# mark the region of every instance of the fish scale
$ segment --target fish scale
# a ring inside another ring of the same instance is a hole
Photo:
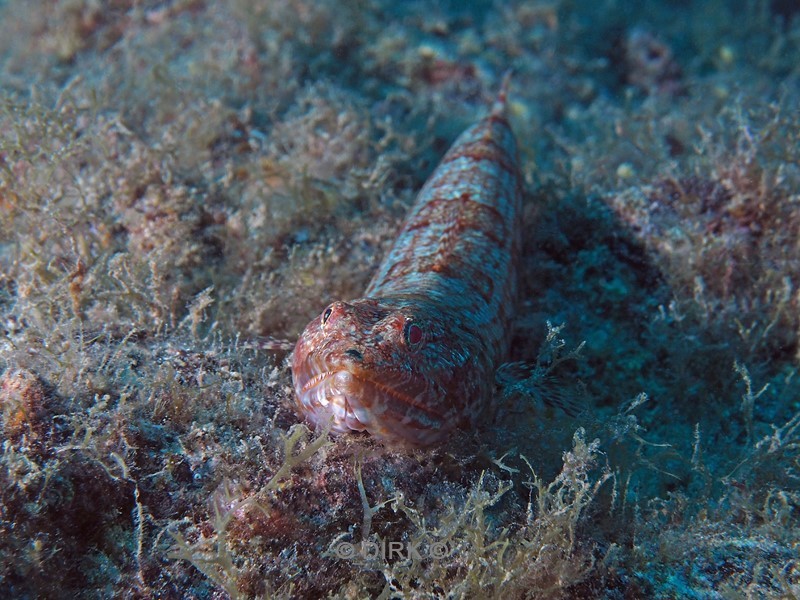
[[[517,264],[520,251],[522,187],[515,139],[506,116],[507,78],[489,114],[460,135],[423,186],[396,239],[361,298],[331,304],[305,328],[293,351],[292,369],[297,407],[312,422],[338,432],[363,431],[394,445],[426,446],[442,442],[455,427],[472,427],[486,412],[493,392],[495,370],[506,357],[510,340],[510,322],[517,295]]]

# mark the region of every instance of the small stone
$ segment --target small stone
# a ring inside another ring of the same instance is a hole
[[[626,162],[619,165],[616,172],[617,177],[621,179],[628,179],[632,178],[635,174],[634,166]]]
[[[3,421],[3,431],[9,439],[15,440],[26,434],[36,440],[42,432],[44,419],[47,413],[45,405],[46,395],[43,385],[37,376],[33,373],[24,369],[14,369],[5,372],[0,379],[0,411]]]
[[[732,65],[735,59],[735,53],[732,47],[728,45],[722,45],[719,50],[719,59],[723,66],[728,66]]]

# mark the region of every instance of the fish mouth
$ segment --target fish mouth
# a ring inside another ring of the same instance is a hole
[[[299,408],[314,424],[324,427],[330,426],[332,431],[341,433],[357,431],[366,431],[376,438],[417,446],[429,445],[442,439],[450,428],[447,419],[428,405],[424,391],[415,395],[400,390],[398,385],[388,384],[344,368],[320,371],[303,380],[295,380],[296,401]],[[415,386],[404,385],[410,390]]]
[[[339,432],[367,430],[367,425],[372,419],[369,411],[352,388],[353,376],[347,370],[332,370],[318,373],[312,376],[302,385],[296,385],[296,399],[300,408],[315,424],[325,426],[331,423],[331,430]]]

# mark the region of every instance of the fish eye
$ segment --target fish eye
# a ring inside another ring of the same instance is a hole
[[[331,315],[332,311],[332,307],[330,306],[328,307],[327,307],[322,316],[322,324],[325,324]]]
[[[407,345],[411,347],[417,346],[423,339],[423,331],[418,325],[410,321],[404,325],[404,337]]]

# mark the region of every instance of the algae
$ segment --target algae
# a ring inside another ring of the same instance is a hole
[[[797,548],[800,515],[798,346],[800,297],[799,12],[791,2],[707,1],[619,3],[559,0],[459,3],[320,2],[231,0],[11,2],[0,2],[0,586],[8,597],[674,598],[795,597],[800,594]],[[434,450],[401,452],[358,436],[333,437],[305,430],[294,411],[285,345],[329,300],[360,296],[419,188],[455,136],[484,112],[506,70],[512,69],[511,111],[526,182],[522,289],[510,360],[537,364],[520,390],[499,389],[491,420]],[[546,394],[583,408],[573,416],[551,409]]]

